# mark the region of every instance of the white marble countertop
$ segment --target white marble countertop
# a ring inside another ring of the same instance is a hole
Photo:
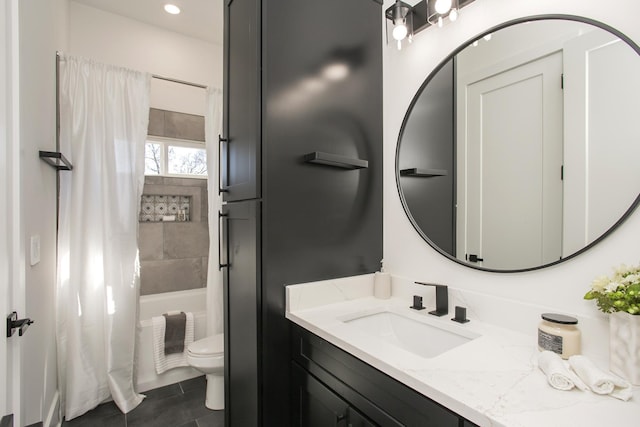
[[[537,367],[536,337],[475,320],[465,324],[459,324],[451,321],[452,314],[440,318],[427,314],[428,310],[416,311],[409,308],[411,301],[404,295],[383,300],[373,297],[372,276],[360,278],[287,286],[287,318],[306,329],[480,426],[530,427],[575,426],[599,426],[634,427],[640,425],[640,387],[635,387],[633,399],[625,402],[610,397],[577,390],[561,391],[551,388],[544,375]],[[449,329],[479,334],[479,337],[432,358],[424,358],[361,332],[342,321],[348,317],[371,310],[393,312]]]

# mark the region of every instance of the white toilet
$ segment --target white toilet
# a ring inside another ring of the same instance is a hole
[[[207,385],[205,406],[210,409],[215,410],[224,410],[224,334],[218,334],[195,341],[188,346],[187,359],[190,366],[206,374]]]

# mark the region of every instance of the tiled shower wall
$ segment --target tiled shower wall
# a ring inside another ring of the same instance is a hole
[[[139,222],[139,244],[141,268],[141,294],[145,295],[206,287],[209,241],[208,220],[207,179],[146,176],[143,195],[173,195],[190,197],[191,207],[189,222]]]

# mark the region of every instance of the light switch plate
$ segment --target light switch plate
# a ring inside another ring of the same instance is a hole
[[[33,266],[39,263],[40,261],[40,237],[39,235],[35,235],[30,237],[30,265]]]

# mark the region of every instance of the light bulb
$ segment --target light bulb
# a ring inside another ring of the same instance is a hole
[[[180,13],[180,9],[178,6],[171,4],[167,4],[164,6],[164,10],[168,13],[175,15]]]
[[[394,39],[398,41],[402,40],[406,37],[408,33],[408,29],[406,25],[403,23],[399,23],[393,28],[392,35]]]
[[[453,22],[457,20],[458,16],[458,10],[455,8],[453,8],[449,14],[449,20]]]
[[[439,16],[438,19],[437,24],[439,28],[442,28],[443,26],[443,21],[442,16]]]
[[[436,0],[435,4],[435,8],[436,12],[442,15],[446,14],[451,9],[452,5],[452,0]]]
[[[492,34],[488,34],[486,35],[482,38],[486,41],[490,41],[492,37]]]

